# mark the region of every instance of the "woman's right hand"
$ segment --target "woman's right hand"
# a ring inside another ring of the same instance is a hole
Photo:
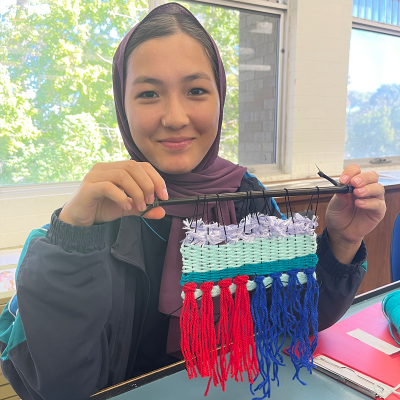
[[[162,200],[168,200],[168,195],[164,180],[158,173],[151,164],[130,160],[108,163],[98,163],[93,166],[69,201],[65,204],[58,218],[71,225],[84,226],[90,226],[96,223],[108,222],[127,215],[138,215],[146,208],[146,204],[154,203],[154,192]],[[146,218],[155,219],[162,219],[166,212],[160,206],[146,212]]]

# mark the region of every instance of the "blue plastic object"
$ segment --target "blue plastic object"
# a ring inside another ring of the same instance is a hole
[[[391,278],[392,282],[399,281],[400,279],[400,212],[396,217],[394,224],[392,233],[391,248]]]

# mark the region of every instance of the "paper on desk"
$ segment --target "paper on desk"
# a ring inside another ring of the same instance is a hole
[[[393,393],[400,395],[400,393],[396,392],[397,388],[394,388],[357,371],[326,356],[320,355],[314,358],[314,363],[319,370],[332,376],[330,372],[341,379],[338,379],[347,385],[356,389],[373,398],[380,398],[385,399]],[[357,386],[355,387],[351,384],[353,383]]]
[[[16,290],[15,283],[15,274],[16,268],[12,269],[0,270],[0,292],[5,292],[9,291]]]
[[[391,355],[400,352],[400,348],[392,345],[370,334],[359,329],[354,330],[346,333],[349,335],[374,348],[388,355]]]

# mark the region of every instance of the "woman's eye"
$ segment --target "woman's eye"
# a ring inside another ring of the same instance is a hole
[[[191,90],[190,89],[189,94],[194,95],[200,95],[205,93],[206,92],[202,89],[198,88],[195,88]]]
[[[141,93],[139,96],[139,97],[144,98],[150,99],[152,98],[156,98],[157,96],[157,94],[153,91],[148,91]]]

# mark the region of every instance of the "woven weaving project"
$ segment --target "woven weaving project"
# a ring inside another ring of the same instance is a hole
[[[285,364],[280,352],[287,334],[291,339],[289,353],[295,369],[295,376],[300,382],[299,371],[303,366],[311,373],[313,366],[312,355],[317,343],[317,316],[318,286],[315,278],[316,254],[316,218],[310,219],[297,214],[285,220],[259,214],[246,216],[238,225],[223,226],[216,223],[206,223],[202,220],[185,221],[186,237],[181,246],[183,265],[181,281],[183,304],[180,320],[182,352],[186,362],[189,378],[200,376],[209,378],[206,394],[212,381],[215,387],[220,383],[223,391],[228,377],[243,381],[243,374],[247,375],[252,393],[259,400],[270,396],[271,381],[276,381],[279,387],[278,367]],[[219,322],[214,315],[213,297],[219,297],[220,309]],[[311,334],[315,334],[312,342],[307,338]]]

